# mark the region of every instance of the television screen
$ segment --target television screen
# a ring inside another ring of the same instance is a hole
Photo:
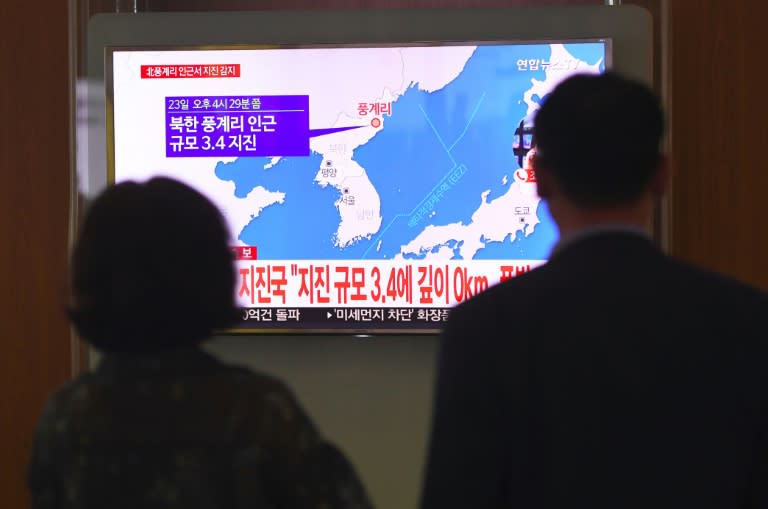
[[[452,307],[495,284],[544,264],[558,236],[546,206],[536,195],[536,175],[531,169],[533,121],[538,107],[557,83],[574,72],[599,73],[609,68],[651,84],[653,73],[651,16],[644,9],[629,5],[614,7],[601,5],[497,8],[381,9],[176,13],[98,14],[89,21],[84,79],[77,82],[77,190],[87,200],[114,182],[169,176],[197,188],[220,208],[230,230],[242,319],[233,331],[251,333],[433,333],[439,331]]]
[[[532,120],[540,103],[557,83],[573,73],[599,73],[611,65],[610,39],[347,46],[172,48],[109,48],[106,65],[111,124],[109,154],[112,183],[164,175],[189,184],[217,204],[229,226],[237,269],[237,298],[243,309],[240,330],[330,330],[429,331],[438,329],[452,306],[495,284],[525,272],[544,262],[558,236],[545,204],[536,194],[535,174],[530,167]]]

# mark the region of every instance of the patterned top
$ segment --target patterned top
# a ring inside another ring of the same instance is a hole
[[[372,507],[351,465],[337,448],[322,439],[287,387],[275,379],[241,368],[225,365],[198,349],[142,356],[119,355],[107,356],[96,370],[77,379],[51,398],[40,422],[29,472],[29,484],[35,509],[62,508],[81,509],[160,508],[166,509],[263,508],[331,508],[367,509]]]

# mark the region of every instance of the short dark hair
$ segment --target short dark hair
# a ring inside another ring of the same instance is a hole
[[[87,210],[71,260],[72,303],[69,312],[72,321],[81,336],[95,347],[108,352],[134,352],[162,350],[196,344],[209,337],[214,330],[231,326],[236,315],[234,296],[235,275],[227,228],[218,209],[199,192],[177,181],[165,178],[155,178],[145,183],[126,182],[109,187],[91,203]]]
[[[651,89],[639,82],[609,72],[601,75],[587,74],[575,75],[561,82],[544,101],[534,120],[534,139],[537,163],[554,177],[564,195],[576,204],[589,207],[611,206],[627,202],[640,197],[657,170],[660,159],[660,146],[664,128],[664,117],[660,100]]]

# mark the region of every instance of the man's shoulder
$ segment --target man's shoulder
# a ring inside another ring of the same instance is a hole
[[[673,257],[667,257],[667,272],[671,283],[679,285],[685,292],[696,296],[700,299],[705,298],[715,298],[735,304],[739,303],[758,306],[768,306],[768,292],[757,287],[731,277]]]
[[[646,276],[650,282],[643,286],[641,296],[646,297],[656,316],[665,318],[666,322],[664,326],[682,334],[694,330],[714,336],[735,338],[736,337],[759,339],[765,335],[764,331],[768,324],[768,293],[759,288],[724,274],[665,254],[658,273]]]
[[[549,287],[543,283],[551,277],[545,264],[529,271],[494,285],[455,306],[450,312],[451,322],[470,320],[476,324],[492,322],[497,319],[502,321],[507,320],[516,312],[525,312],[527,307],[536,301],[538,295]]]
[[[537,313],[544,301],[550,305],[578,296],[582,299],[602,300],[612,292],[606,293],[607,289],[623,294],[644,295],[659,302],[674,301],[676,306],[709,308],[720,305],[726,311],[738,308],[737,314],[753,313],[758,310],[768,311],[768,293],[764,290],[719,273],[664,254],[658,250],[654,255],[645,257],[637,266],[628,262],[607,270],[599,267],[599,261],[576,265],[569,259],[554,259],[530,271],[495,285],[456,306],[451,312],[455,320],[470,320],[476,324],[481,320],[506,320],[519,316],[531,316]]]

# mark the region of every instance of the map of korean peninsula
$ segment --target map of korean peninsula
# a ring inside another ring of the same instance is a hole
[[[164,125],[144,120],[157,114],[155,102],[130,100],[151,84],[140,83],[133,72],[139,58],[143,67],[164,61],[162,53],[116,55],[115,102],[117,175],[138,180],[161,174],[184,181],[212,199],[221,209],[237,246],[258,246],[259,260],[545,260],[558,235],[545,205],[536,194],[535,176],[518,147],[530,145],[530,134],[520,127],[530,122],[545,95],[564,78],[576,72],[602,72],[605,68],[605,45],[596,42],[568,44],[514,44],[250,50],[237,53],[237,77],[197,80],[154,80],[153,93],[166,102]],[[223,98],[248,111],[243,115],[217,112],[216,102]],[[214,51],[189,58],[233,60],[232,53]],[[162,153],[147,150],[147,139],[166,139]],[[146,126],[140,136],[122,136],[122,130],[135,125]],[[170,111],[173,106],[185,110],[188,102],[199,103],[206,111]],[[228,141],[206,135],[224,130]],[[256,135],[231,135],[251,131]]]

